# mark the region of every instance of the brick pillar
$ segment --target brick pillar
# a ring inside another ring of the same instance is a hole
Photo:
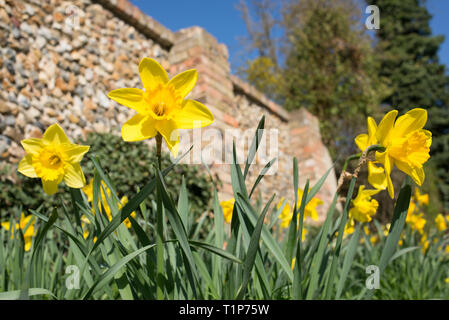
[[[232,115],[236,110],[233,89],[233,83],[231,79],[227,47],[223,44],[219,44],[215,38],[202,28],[196,26],[191,28],[182,29],[175,33],[175,39],[174,44],[169,53],[170,73],[171,76],[186,70],[194,68],[198,73],[198,77],[196,85],[188,97],[201,102],[209,108],[215,117],[215,122],[208,128],[214,128],[219,130],[222,134],[225,129],[238,127],[238,122]],[[221,201],[233,197],[230,176],[230,166],[225,164],[220,164],[224,159],[224,153],[232,151],[227,149],[223,150],[218,150],[219,146],[217,146],[217,153],[222,155],[221,161],[219,159],[210,165],[212,172],[218,176],[223,184],[219,195]]]
[[[292,150],[296,150],[294,156],[298,158],[298,167],[300,183],[302,189],[309,178],[311,187],[325,174],[328,169],[332,167],[333,163],[328,151],[321,139],[318,119],[311,114],[306,109],[303,108],[290,112],[290,119],[289,124]],[[320,199],[324,201],[324,205],[317,208],[319,213],[319,222],[324,221],[325,215],[331,203],[337,187],[337,182],[334,170],[332,170],[317,195]]]

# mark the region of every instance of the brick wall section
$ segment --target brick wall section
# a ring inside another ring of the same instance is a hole
[[[172,32],[125,0],[84,0],[68,1],[52,0],[43,2],[38,0],[16,1],[0,0],[0,40],[2,54],[0,58],[0,160],[16,164],[24,154],[19,144],[22,138],[39,137],[49,125],[58,122],[72,138],[93,131],[100,132],[111,131],[119,134],[121,125],[135,112],[108,99],[104,94],[113,89],[127,87],[142,87],[138,73],[138,64],[142,57],[147,56],[158,60],[171,76],[187,69],[195,68],[198,72],[197,84],[189,97],[200,101],[209,107],[217,120],[209,129],[215,130],[224,138],[232,128],[238,145],[245,154],[249,146],[245,142],[248,137],[253,135],[260,118],[266,115],[266,129],[276,129],[278,139],[277,168],[272,175],[267,176],[257,189],[266,201],[275,191],[279,197],[293,198],[292,177],[292,158],[298,157],[301,186],[309,178],[313,185],[332,165],[328,152],[322,142],[317,119],[305,110],[288,112],[248,84],[231,74],[227,48],[201,27],[193,27]],[[232,145],[218,145],[213,145],[214,152],[210,164],[211,170],[224,182],[219,197],[224,200],[232,196],[229,165],[222,163],[232,150]],[[326,204],[320,209],[321,214],[327,208],[336,189],[335,175],[333,171],[318,195]],[[249,186],[255,181],[258,173],[270,158],[258,157],[250,173]],[[74,8],[79,27],[73,28],[66,23]],[[195,130],[183,133],[193,137]],[[207,146],[207,141],[202,141],[202,147]],[[204,129],[200,134],[205,135]]]

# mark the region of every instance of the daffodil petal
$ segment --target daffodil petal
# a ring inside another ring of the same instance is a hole
[[[139,72],[141,80],[146,91],[150,92],[154,90],[158,85],[165,84],[168,82],[168,76],[166,72],[158,62],[150,58],[143,58],[139,64]]]
[[[157,133],[155,124],[155,120],[149,116],[145,116],[140,114],[136,114],[123,125],[121,130],[121,134],[124,141],[139,141],[150,138],[154,137]]]
[[[168,86],[173,86],[178,95],[184,99],[187,95],[194,87],[196,83],[197,79],[197,73],[195,69],[191,69],[183,72],[179,74],[174,77],[168,82]]]
[[[397,110],[393,110],[389,112],[388,112],[380,122],[376,132],[376,138],[381,144],[385,145],[386,141],[387,142],[393,127],[394,122],[398,112]]]
[[[204,127],[209,125],[214,122],[214,118],[212,114],[208,108],[199,102],[194,100],[186,100],[181,111],[177,113],[174,119],[176,123],[177,128],[182,129],[191,129]]]
[[[368,134],[371,138],[372,135],[374,138],[377,131],[377,125],[374,119],[375,118],[369,117],[367,119],[368,130]]]
[[[140,89],[134,88],[124,88],[120,89],[113,90],[108,93],[108,97],[122,105],[132,109],[140,113],[144,113],[147,107],[147,103],[143,97],[144,91]]]
[[[361,151],[363,151],[367,148],[369,147],[368,142],[368,134],[360,134],[355,138],[355,142],[358,147]]]
[[[417,185],[421,186],[424,181],[425,177],[425,175],[424,171],[422,167],[420,168],[413,167],[404,162],[396,160],[395,163],[398,169],[402,171],[411,177]]]
[[[43,144],[42,139],[32,138],[30,139],[25,139],[21,141],[21,143],[25,151],[29,154],[33,154],[39,152],[43,146]]]
[[[48,195],[52,195],[56,193],[58,190],[58,185],[60,181],[56,180],[43,180],[42,178],[42,183],[44,192],[48,194]]]
[[[9,231],[10,227],[10,222],[8,221],[6,222],[2,222],[1,225],[5,230]]]
[[[66,185],[72,188],[82,188],[85,184],[86,183],[85,178],[80,165],[79,163],[75,163],[66,167],[64,178],[64,183],[65,181]]]
[[[395,123],[394,128],[394,137],[401,137],[413,131],[418,130],[423,128],[427,121],[427,110],[420,108],[416,108],[409,111],[405,114],[399,117]]]
[[[389,174],[387,174],[386,177],[387,181],[387,185],[388,193],[391,199],[394,199],[394,188],[391,178]]]
[[[378,189],[383,190],[387,188],[387,182],[385,172],[383,168],[379,166],[379,167],[374,164],[372,161],[368,162],[368,181],[374,188]]]
[[[175,158],[177,157],[178,150],[180,137],[176,122],[172,120],[162,120],[156,122],[156,129],[163,137],[166,142],[169,149],[172,153]]]
[[[88,146],[72,144],[66,148],[65,151],[66,153],[69,157],[68,161],[72,163],[80,163],[85,153],[87,153],[90,148],[89,146]]]
[[[37,175],[33,166],[32,165],[32,156],[29,154],[28,154],[21,160],[18,166],[18,171],[24,175],[31,178],[37,178]]]
[[[32,242],[32,238],[30,237],[24,237],[25,243],[24,249],[26,252],[30,250]]]
[[[53,124],[47,129],[43,135],[42,139],[44,142],[56,144],[71,143],[64,131],[58,124]]]

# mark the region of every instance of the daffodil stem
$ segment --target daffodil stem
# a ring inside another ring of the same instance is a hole
[[[161,153],[162,139],[162,135],[158,132],[156,136],[157,155],[158,163],[158,167],[160,171],[161,169]]]
[[[163,229],[163,212],[161,195],[158,190],[157,199],[157,204],[156,231],[156,241],[157,261],[156,265],[157,271],[156,281],[157,285],[157,300],[163,300],[164,298],[163,287],[164,265]]]
[[[157,257],[156,270],[157,274],[156,277],[157,289],[156,296],[158,300],[164,300],[164,294],[163,287],[164,283],[163,279],[164,275],[164,265],[163,228],[163,217],[162,196],[160,192],[160,188],[157,188],[157,206],[156,229],[156,247]],[[158,166],[159,172],[161,169],[161,154],[162,136],[157,132],[156,138],[157,154]]]
[[[337,192],[339,191],[343,184],[345,179],[348,178],[356,177],[357,178],[360,171],[363,165],[367,162],[369,153],[373,151],[384,151],[384,147],[380,145],[372,145],[366,149],[362,152],[352,155],[347,158],[346,158],[342,171],[338,180],[337,187]],[[353,160],[359,160],[356,168],[355,169],[353,174],[352,174],[347,171],[347,167],[350,161],[352,161]]]

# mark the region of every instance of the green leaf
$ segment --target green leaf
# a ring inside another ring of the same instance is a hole
[[[24,291],[20,290],[13,290],[15,291],[0,292],[0,300],[16,300],[20,298],[22,292]],[[26,290],[27,292],[26,291],[27,296],[44,295],[49,295],[54,298],[56,299],[56,297],[53,293],[46,289],[42,288],[31,288]]]
[[[246,179],[250,166],[253,161],[261,141],[264,129],[265,120],[265,116],[264,114],[259,122],[258,126],[250,147],[243,175],[244,179]]]
[[[259,249],[259,241],[261,234],[264,221],[268,208],[272,201],[274,197],[274,195],[270,200],[258,219],[250,240],[244,263],[243,281],[241,286],[236,297],[237,300],[241,300],[244,296],[255,261],[257,253]],[[240,198],[244,198],[240,195],[239,193]]]
[[[358,224],[354,233],[353,234],[349,243],[343,264],[343,268],[341,272],[339,281],[337,286],[336,299],[339,299],[343,290],[345,282],[349,274],[350,269],[356,252],[357,246],[359,242],[361,225],[362,224]]]
[[[124,257],[105,272],[99,278],[94,284],[86,293],[83,297],[83,301],[84,300],[88,299],[94,292],[99,290],[109,283],[118,271],[134,258],[145,251],[155,247],[155,243],[150,245],[146,246],[135,251],[131,253]]]

